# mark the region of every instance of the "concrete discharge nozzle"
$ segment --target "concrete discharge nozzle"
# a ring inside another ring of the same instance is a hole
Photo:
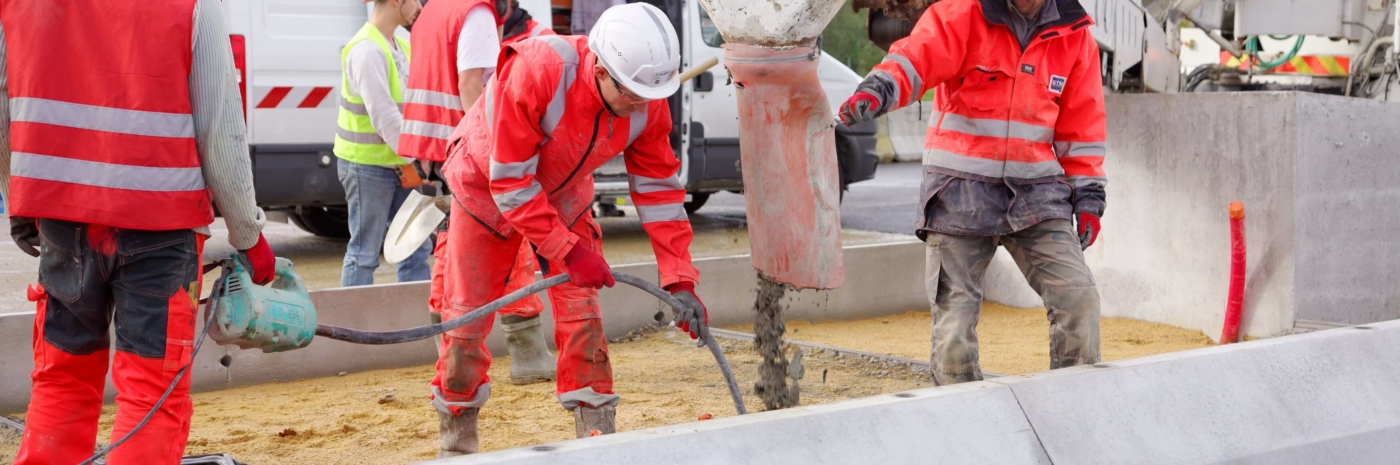
[[[699,0],[726,40],[724,62],[733,78],[739,107],[741,163],[752,250],[752,263],[764,277],[799,288],[826,289],[838,288],[844,279],[840,238],[840,187],[833,118],[816,70],[822,52],[814,46],[817,38],[845,1],[841,0]]]

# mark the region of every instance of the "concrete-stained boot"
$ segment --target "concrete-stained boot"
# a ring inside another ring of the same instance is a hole
[[[510,383],[515,384],[526,384],[556,379],[556,357],[549,350],[546,344],[539,316],[525,317],[507,314],[502,316],[502,326],[506,334],[507,349],[510,356]]]
[[[440,458],[454,457],[477,453],[479,444],[478,423],[480,408],[465,408],[460,415],[455,415],[438,411],[440,425],[439,429],[441,442],[437,457]]]
[[[615,433],[615,405],[605,405],[597,408],[580,405],[573,409],[577,438],[591,437],[593,431],[597,431],[601,434],[610,434]]]

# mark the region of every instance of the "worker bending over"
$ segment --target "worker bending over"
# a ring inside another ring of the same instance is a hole
[[[448,138],[465,113],[481,95],[487,78],[494,72],[500,49],[499,19],[509,12],[509,0],[437,0],[425,6],[415,22],[411,35],[416,57],[411,63],[404,107],[404,120],[399,154],[426,162],[430,168],[425,170],[430,182],[446,193],[446,184],[441,175],[441,167],[447,157]],[[555,376],[555,359],[548,348],[538,319],[544,305],[538,296],[532,295],[501,309],[511,363],[511,381],[516,384],[552,380]],[[446,253],[450,219],[437,231],[430,287],[429,309],[433,322],[440,322],[444,299],[445,273],[451,257]],[[510,292],[532,282],[536,268],[533,250],[522,244],[511,280]]]
[[[338,123],[333,150],[338,159],[337,175],[346,193],[350,237],[343,263],[341,286],[372,285],[391,218],[422,179],[412,161],[400,156],[401,138],[407,128],[400,107],[405,102],[404,93],[411,52],[408,42],[394,36],[395,28],[412,26],[422,8],[420,0],[364,0],[375,2],[369,20],[341,50],[342,85]],[[429,240],[396,267],[398,282],[430,280],[431,270],[427,262],[432,246]]]
[[[910,36],[894,43],[886,56],[839,111],[844,124],[866,121],[914,102],[932,88],[937,92],[924,152],[919,237],[927,243],[927,287],[933,310],[932,381],[941,385],[982,379],[975,328],[983,299],[982,279],[998,245],[1006,247],[1030,284],[1043,298],[1050,324],[1050,369],[1099,362],[1099,296],[1081,251],[1094,243],[1105,206],[1105,124],[1099,52],[1088,26],[1093,23],[1077,0],[944,0],[927,9]]]
[[[683,207],[685,192],[677,174],[681,166],[670,147],[671,116],[665,99],[679,88],[680,47],[677,35],[662,11],[640,2],[607,10],[588,36],[542,36],[505,47],[484,98],[474,105],[456,130],[446,172],[454,197],[449,249],[448,300],[443,319],[464,315],[505,295],[521,243],[528,242],[547,263],[547,275],[567,274],[572,281],[549,289],[559,355],[556,395],[563,407],[573,412],[577,436],[614,432],[615,395],[597,289],[615,284],[601,253],[601,228],[592,220],[593,171],[617,155],[624,156],[632,199],[657,256],[661,285],[687,305],[677,322],[694,337],[707,312],[693,291],[699,277],[687,251],[693,234]],[[489,316],[446,334],[432,385],[432,402],[440,414],[441,456],[454,456],[477,451],[477,416],[492,390],[487,372],[491,359],[484,342],[494,319]]]
[[[17,464],[78,464],[94,454],[109,364],[109,329],[115,320],[116,353],[110,357],[118,407],[110,441],[126,437],[170,388],[169,396],[141,429],[107,456],[112,464],[176,465],[183,456],[192,413],[188,372],[172,387],[177,374],[191,364],[201,280],[201,256],[216,206],[227,224],[230,245],[244,252],[255,281],[263,285],[274,278],[274,256],[261,234],[264,217],[256,205],[241,102],[221,1],[215,0],[150,0],[135,2],[2,0],[0,14],[0,193],[9,204],[12,237],[19,249],[39,258],[38,286],[29,288],[29,299],[36,302],[33,384]]]

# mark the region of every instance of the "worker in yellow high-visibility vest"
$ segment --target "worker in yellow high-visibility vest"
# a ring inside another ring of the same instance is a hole
[[[339,159],[338,176],[346,192],[350,238],[344,259],[341,286],[373,285],[373,274],[379,265],[379,258],[389,223],[414,186],[405,186],[396,168],[412,171],[414,161],[398,156],[399,137],[403,123],[402,106],[410,54],[408,41],[395,37],[394,31],[398,26],[410,27],[422,9],[421,0],[375,0],[369,20],[341,51],[342,85],[334,152]],[[427,241],[409,257],[397,265],[398,282],[429,280],[431,271],[427,263],[432,245]]]

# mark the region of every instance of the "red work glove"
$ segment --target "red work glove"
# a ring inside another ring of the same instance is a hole
[[[263,236],[260,234],[258,241],[252,248],[242,251],[250,268],[254,282],[259,285],[264,285],[270,283],[275,278],[275,257],[269,245]]]
[[[844,103],[840,107],[838,116],[843,125],[850,126],[862,122],[872,120],[875,118],[880,108],[880,103],[877,97],[869,93],[858,91]]]
[[[674,309],[676,313],[676,324],[678,328],[689,333],[692,339],[698,339],[701,324],[708,326],[708,314],[707,309],[694,293],[694,283],[682,281],[665,286],[665,290],[673,294],[686,308]]]
[[[1081,212],[1077,214],[1077,228],[1082,248],[1086,249],[1094,243],[1098,234],[1101,229],[1100,222],[1100,218],[1096,215],[1086,212]]]
[[[611,273],[610,268],[602,256],[588,249],[581,243],[576,243],[564,258],[565,272],[570,278],[571,282],[580,287],[594,288],[611,287],[615,285],[615,281]]]

